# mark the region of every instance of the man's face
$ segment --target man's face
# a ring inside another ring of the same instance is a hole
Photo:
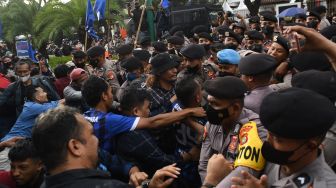
[[[39,88],[36,88],[35,98],[39,103],[43,103],[48,102],[48,99],[47,94],[41,87],[37,87]]]
[[[160,79],[165,81],[167,82],[174,83],[176,81],[177,77],[177,68],[173,67],[175,68],[172,68],[164,72],[160,75]]]
[[[315,21],[319,21],[317,17],[313,16],[309,16],[306,18],[306,22]]]
[[[260,21],[260,24],[261,28],[265,28],[267,26],[275,28],[276,27],[276,23],[272,21]]]
[[[257,23],[250,23],[249,26],[251,30],[255,30],[259,29],[259,24]]]
[[[219,63],[218,66],[219,71],[222,72],[231,73],[232,75],[236,75],[237,73],[237,65],[229,64],[223,64]]]
[[[144,105],[141,105],[137,107],[136,106],[135,114],[133,115],[139,116],[137,117],[148,118],[150,114],[150,102],[149,100],[145,100],[143,104]]]
[[[105,104],[108,108],[109,110],[112,106],[113,100],[112,87],[110,86],[109,85],[107,91],[103,93],[103,97]]]
[[[30,71],[29,66],[28,64],[21,64],[23,65],[18,65],[16,68],[16,75],[20,76],[21,77],[27,76],[30,75]]]
[[[74,62],[76,66],[81,68],[84,67],[85,63],[85,58],[73,58],[73,62]]]
[[[210,45],[211,43],[211,41],[205,38],[199,38],[199,44],[202,45]]]
[[[295,21],[295,23],[298,23],[306,25],[306,20],[301,18],[296,18]]]
[[[286,59],[288,55],[286,50],[279,44],[275,42],[274,42],[268,50],[267,54],[273,56],[277,61],[279,63],[283,62],[285,59],[286,61]]]
[[[83,138],[85,147],[84,156],[86,160],[87,164],[86,166],[93,169],[97,167],[98,163],[98,138],[95,136],[93,127],[82,115],[78,114],[76,114],[76,118],[78,122],[78,123],[81,127],[81,138],[82,140]]]
[[[37,176],[38,176],[42,169],[42,163],[40,160],[36,160],[29,158],[23,161],[13,161],[10,163],[11,167],[11,174],[15,181],[17,185],[25,185],[34,181]]]
[[[238,46],[239,45],[235,38],[231,37],[225,37],[224,44],[225,45],[234,44]]]
[[[263,41],[261,40],[246,40],[246,47],[245,45],[246,49],[249,49],[252,45],[257,44],[258,44],[262,45],[263,43]]]
[[[192,59],[184,57],[183,60],[185,62],[186,68],[191,69],[198,67],[200,67],[202,63],[201,60],[197,59]]]
[[[233,32],[240,35],[243,34],[243,29],[239,27],[234,27]]]

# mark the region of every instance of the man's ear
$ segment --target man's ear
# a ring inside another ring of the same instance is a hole
[[[108,100],[108,96],[106,92],[103,92],[101,96],[101,99],[104,101]]]
[[[248,81],[251,82],[255,81],[254,80],[254,77],[252,76],[246,76],[248,77]]]
[[[84,147],[82,143],[79,141],[75,139],[70,139],[67,146],[68,147],[68,151],[72,156],[76,157],[76,158],[81,156],[83,155],[83,151]]]
[[[140,115],[140,109],[139,111],[138,107],[134,107],[132,110],[132,114],[139,117]]]

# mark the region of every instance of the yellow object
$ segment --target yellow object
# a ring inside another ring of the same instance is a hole
[[[234,163],[234,167],[241,166],[245,166],[253,169],[258,171],[263,170],[263,169],[265,165],[265,160],[263,156],[262,157],[261,148],[263,143],[261,139],[259,138],[258,133],[257,126],[255,122],[247,122],[249,123],[244,124],[239,133],[239,145],[238,150],[239,152]]]

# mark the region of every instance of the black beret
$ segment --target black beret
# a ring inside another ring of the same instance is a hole
[[[325,13],[327,12],[327,8],[326,7],[322,5],[322,6],[315,7],[314,10],[316,12],[320,14]]]
[[[308,16],[304,13],[299,13],[295,15],[295,18],[298,19],[304,19],[304,21],[307,17]]]
[[[216,26],[216,30],[217,30],[219,34],[224,35],[227,30],[228,32],[229,28],[230,27],[222,25],[217,27]]]
[[[275,42],[282,46],[289,54],[290,46],[289,41],[285,38],[281,36],[274,36],[273,38],[273,42]]]
[[[251,16],[253,17],[249,18],[249,23],[260,23],[260,19],[259,16]]]
[[[148,61],[150,59],[151,55],[147,50],[134,50],[133,53],[134,57],[138,58],[140,60],[144,61]]]
[[[235,27],[238,27],[244,30],[246,29],[246,26],[243,24],[239,22],[238,23],[234,23],[232,27],[233,30]]]
[[[309,71],[300,72],[294,75],[294,76],[291,81],[293,87],[295,87],[307,89],[314,91],[328,98],[333,102],[336,100],[336,73],[332,71],[325,71],[311,70],[307,70]]]
[[[171,58],[172,59],[176,62],[181,63],[183,61],[182,57],[179,56],[175,54],[169,54]]]
[[[192,31],[191,29],[192,33],[197,34],[203,32],[210,32],[209,27],[205,25],[198,25],[194,27],[193,27]]]
[[[326,133],[336,120],[336,108],[327,98],[315,92],[300,88],[290,88],[282,91],[272,93],[265,97],[260,108],[260,120],[264,127],[269,131],[280,137],[295,139],[307,139],[322,135]]]
[[[179,63],[173,60],[168,53],[161,53],[159,54],[158,54],[152,58],[150,64],[151,62],[152,68],[151,73],[155,75],[157,75],[166,71],[170,69],[179,65]]]
[[[315,17],[320,21],[321,21],[321,17],[320,17],[319,13],[318,13],[314,11],[307,11],[306,14],[307,18],[309,16]]]
[[[151,41],[151,38],[148,36],[144,36],[146,37],[142,37],[140,41],[140,45],[150,45]]]
[[[269,55],[265,54],[253,54],[246,56],[241,59],[239,64],[238,65],[239,70],[242,75],[245,75],[250,76],[263,74],[272,71],[277,66],[277,62],[275,58]]]
[[[180,37],[176,36],[171,36],[167,38],[167,42],[175,45],[183,45],[184,43],[184,39]]]
[[[178,31],[183,31],[183,27],[179,25],[177,25],[173,26],[169,31],[169,34],[172,35],[173,35]]]
[[[214,41],[213,40],[212,36],[208,33],[204,32],[200,33],[198,35],[199,38],[204,38],[210,41]]]
[[[321,34],[328,39],[331,40],[333,36],[336,36],[336,25],[331,25],[327,27],[326,27],[320,31]]]
[[[210,45],[210,50],[216,53],[219,51],[223,50],[224,48],[225,50],[225,45],[221,42],[216,42]]]
[[[244,38],[247,40],[264,40],[264,35],[260,32],[255,30],[252,30],[245,32]]]
[[[242,40],[242,37],[235,33],[231,30],[230,29],[228,30],[224,33],[225,38],[226,37],[232,37],[233,38],[240,44]]]
[[[158,41],[160,42],[153,42],[152,45],[157,52],[162,53],[167,51],[168,50],[166,44],[164,42]]]
[[[328,58],[325,54],[321,52],[309,51],[303,51],[305,52],[301,52],[291,57],[290,58],[290,65],[295,68],[299,71],[302,72],[308,70],[313,70],[311,69],[325,71],[331,70],[331,67],[330,62]]]
[[[173,36],[177,36],[183,38],[184,38],[184,32],[182,31],[179,31],[175,32]]]
[[[117,53],[121,55],[127,55],[132,53],[133,49],[133,47],[127,44],[123,44],[125,45],[121,45],[116,48],[116,53]]]
[[[233,76],[227,76],[223,77],[218,77],[214,79],[210,80],[207,80],[203,85],[206,92],[210,95],[216,98],[221,99],[233,99],[244,98],[244,97],[248,90],[247,87],[243,81],[237,77]]]
[[[269,21],[276,22],[277,24],[278,21],[275,15],[271,13],[267,12],[265,13],[260,16],[260,20],[263,21]]]
[[[87,53],[88,57],[92,58],[101,56],[105,54],[105,48],[101,46],[94,46],[90,48],[87,50]]]
[[[192,59],[199,59],[203,58],[206,54],[205,48],[203,46],[196,44],[192,44],[188,45],[184,47],[180,50],[180,54],[181,54],[185,57]]]
[[[125,69],[126,69],[127,72],[129,72],[133,71],[137,69],[140,69],[143,65],[139,59],[135,57],[130,57],[126,59],[121,62],[121,67]]]
[[[84,58],[86,55],[86,53],[80,50],[75,50],[77,51],[72,52],[73,57],[76,58]]]

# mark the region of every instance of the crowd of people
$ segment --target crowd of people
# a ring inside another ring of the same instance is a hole
[[[181,25],[172,27],[165,39],[154,42],[143,32],[135,50],[133,44],[121,44],[114,50],[119,59],[113,59],[103,46],[96,45],[83,52],[78,48],[72,50],[72,60],[58,65],[52,70],[42,57],[37,64],[28,59],[20,59],[7,52],[5,43],[1,45],[0,84],[0,187],[44,187],[48,188],[69,187],[128,187],[159,188],[168,187],[191,188],[230,187],[234,188],[291,187],[336,187],[336,153],[334,149],[336,145],[336,72],[336,25],[326,24],[325,7],[318,7],[304,14],[297,14],[290,23],[280,24],[274,13],[266,11],[257,16],[235,22],[229,18],[228,13],[219,13],[217,22],[211,28],[204,25],[195,26],[190,37],[185,34]]]

